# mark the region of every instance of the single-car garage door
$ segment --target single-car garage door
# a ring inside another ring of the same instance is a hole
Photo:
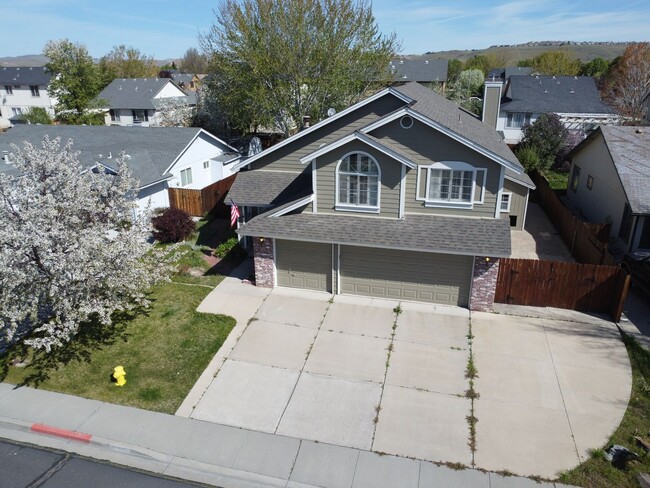
[[[332,260],[331,256],[332,244],[327,244],[280,240],[276,240],[275,248],[277,275],[277,284],[281,286],[326,291],[331,291]]]
[[[468,302],[473,260],[472,256],[460,256],[444,254],[392,250],[351,246],[341,246],[340,255],[341,293],[349,294],[420,301],[454,305],[467,306]]]

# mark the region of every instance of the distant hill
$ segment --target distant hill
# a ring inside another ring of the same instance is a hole
[[[48,62],[48,58],[42,55],[27,55],[11,57],[12,56],[4,57],[0,57],[0,66],[18,66],[16,67],[30,66],[34,67],[39,66],[44,66]]]
[[[34,67],[39,66],[43,66],[48,62],[48,58],[42,55],[35,54],[33,55],[13,56],[0,57],[0,66],[8,66],[17,67],[30,66]],[[169,64],[173,61],[180,65],[180,60],[169,58],[170,59],[159,60],[155,60],[155,62],[158,66],[162,66]],[[96,63],[99,60],[95,59]]]
[[[458,59],[464,62],[476,55],[493,55],[504,61],[503,65],[514,65],[521,60],[533,58],[545,51],[560,50],[568,50],[583,62],[587,62],[597,57],[611,60],[622,54],[629,43],[620,43],[606,42],[600,43],[592,42],[578,43],[566,41],[549,41],[545,42],[533,42],[524,44],[492,46],[486,49],[464,50],[456,50],[429,52],[420,56],[412,56],[416,58],[441,59]]]

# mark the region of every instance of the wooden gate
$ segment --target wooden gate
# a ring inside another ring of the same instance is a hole
[[[630,280],[629,275],[619,267],[542,260],[522,259],[500,259],[495,298],[495,302],[510,304],[571,309],[585,312],[604,313],[611,315],[617,323],[620,319]]]
[[[212,213],[219,217],[227,217],[230,211],[224,202],[226,196],[237,175],[233,175],[225,179],[207,186],[200,190],[176,188],[168,188],[170,207],[182,209],[193,216],[202,216],[208,213]]]

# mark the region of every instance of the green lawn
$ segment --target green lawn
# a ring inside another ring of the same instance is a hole
[[[148,311],[133,318],[118,321],[113,333],[97,333],[101,328],[82,335],[72,343],[53,355],[37,353],[31,365],[24,367],[9,366],[4,381],[18,385],[27,379],[27,384],[41,388],[109,402],[169,413],[174,413],[209,362],[221,346],[235,324],[234,318],[218,315],[196,313],[196,307],[211,290],[206,287],[187,285],[173,282],[155,286],[151,293],[152,305]],[[116,365],[122,365],[126,371],[127,385],[116,387],[110,380],[110,375]]]
[[[567,172],[558,171],[553,169],[548,169],[543,171],[543,174],[549,183],[551,189],[555,190],[566,191],[568,183],[568,177],[569,173]]]
[[[612,435],[608,444],[603,449],[612,444],[619,444],[638,454],[641,460],[629,463],[626,470],[617,469],[604,459],[602,450],[594,451],[591,459],[572,470],[564,473],[560,477],[560,482],[586,487],[600,487],[637,488],[636,474],[642,472],[650,472],[650,457],[636,443],[634,436],[638,436],[650,442],[650,353],[643,349],[635,339],[623,334],[623,339],[627,348],[632,368],[633,378],[631,398],[627,410],[619,427]]]
[[[23,384],[109,402],[169,413],[174,413],[235,325],[233,317],[196,313],[196,308],[207,295],[242,258],[227,258],[214,267],[203,258],[219,241],[219,235],[223,234],[223,223],[202,220],[194,236],[180,246],[182,254],[177,264],[179,272],[172,277],[172,281],[155,286],[150,292],[151,308],[131,314],[116,314],[115,326],[109,330],[98,325],[86,327],[71,343],[50,353],[13,350],[0,361],[0,380],[15,384]],[[126,371],[127,385],[116,387],[109,379],[114,367],[122,365]],[[10,362],[18,355],[29,359],[27,367],[15,366]],[[203,276],[190,275],[189,270],[208,273]]]

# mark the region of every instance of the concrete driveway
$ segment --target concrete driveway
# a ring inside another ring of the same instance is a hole
[[[298,438],[433,461],[450,462],[525,475],[552,477],[584,460],[586,449],[602,446],[623,417],[629,395],[631,375],[626,352],[612,323],[601,321],[583,323],[472,312],[473,352],[479,376],[474,385],[481,397],[474,401],[474,415],[478,418],[475,453],[470,450],[468,421],[473,402],[464,395],[470,384],[464,375],[470,352],[470,314],[466,309],[345,296],[278,288],[259,296],[249,293],[240,303],[254,319],[244,322],[246,314],[239,309],[239,323],[219,355],[177,414],[202,420]],[[211,293],[199,309],[213,312],[234,308],[233,283]]]

